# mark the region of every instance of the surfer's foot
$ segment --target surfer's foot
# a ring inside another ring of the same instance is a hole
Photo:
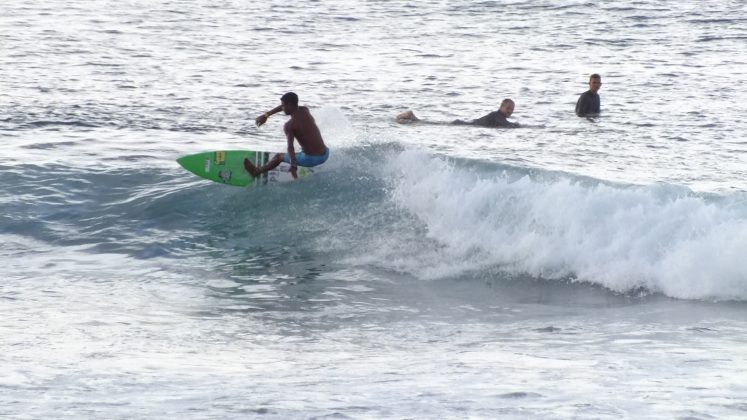
[[[406,123],[418,121],[420,120],[417,118],[412,110],[408,110],[397,115],[396,117],[396,121],[400,123]]]
[[[251,163],[248,158],[245,158],[243,162],[244,166],[245,169],[254,177],[255,177],[259,176],[260,172],[258,168]]]

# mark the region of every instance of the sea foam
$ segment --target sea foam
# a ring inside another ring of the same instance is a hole
[[[492,166],[478,168],[415,151],[405,151],[390,161],[385,170],[392,181],[391,196],[397,205],[411,213],[425,224],[429,237],[439,244],[430,255],[420,255],[411,261],[410,270],[420,276],[434,278],[457,275],[467,270],[499,269],[549,279],[568,279],[598,284],[615,291],[626,292],[641,289],[687,299],[747,300],[747,261],[742,257],[747,249],[747,208],[743,194],[729,197],[712,197],[696,194],[685,188],[668,185],[635,186],[609,184],[564,174],[551,174],[523,169]]]

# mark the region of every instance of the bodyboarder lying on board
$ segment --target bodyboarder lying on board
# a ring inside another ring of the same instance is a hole
[[[507,118],[512,115],[515,105],[513,100],[507,98],[503,100],[498,110],[490,113],[480,118],[470,121],[457,120],[446,124],[461,125],[474,125],[486,127],[499,127],[514,128],[519,127],[519,124],[508,121]],[[421,121],[410,109],[397,115],[395,120],[400,123],[407,123]]]
[[[298,96],[292,92],[288,92],[281,97],[281,104],[271,110],[256,118],[255,122],[259,127],[266,122],[269,116],[282,111],[292,117],[284,124],[284,129],[287,139],[287,153],[277,153],[265,166],[257,167],[245,158],[244,163],[245,169],[254,177],[273,169],[283,162],[289,163],[291,167],[290,171],[293,177],[297,178],[297,166],[310,167],[320,165],[328,159],[330,151],[325,144],[313,117],[307,107],[298,105]],[[302,151],[296,153],[294,147],[294,139],[298,141]]]

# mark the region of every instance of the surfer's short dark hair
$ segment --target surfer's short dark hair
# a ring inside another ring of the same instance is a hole
[[[594,79],[601,79],[601,76],[598,74],[595,73],[593,74],[589,77],[589,81],[593,80]]]
[[[296,106],[298,105],[298,95],[293,92],[286,92],[281,98],[281,102],[291,105]]]

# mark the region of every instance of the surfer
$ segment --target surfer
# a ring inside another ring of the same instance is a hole
[[[281,104],[256,118],[255,123],[259,126],[265,123],[271,115],[282,111],[292,117],[284,124],[284,129],[287,139],[287,153],[277,153],[267,164],[257,168],[248,159],[244,158],[244,167],[252,176],[256,177],[278,166],[282,162],[290,163],[290,171],[293,177],[297,178],[297,166],[310,167],[320,165],[328,159],[330,151],[325,144],[313,117],[307,107],[298,105],[298,96],[292,92],[287,92],[281,98]],[[294,139],[298,141],[302,151],[296,153],[294,147]]]
[[[600,112],[600,97],[597,92],[601,87],[602,83],[600,74],[592,74],[589,79],[589,90],[581,94],[576,104],[575,113],[580,117],[590,117],[598,115]]]
[[[518,123],[508,121],[507,118],[511,116],[515,108],[515,104],[513,100],[507,98],[503,100],[498,110],[490,113],[480,118],[470,121],[456,120],[447,124],[458,125],[475,125],[485,127],[499,127],[514,128],[519,127]],[[416,117],[413,111],[409,110],[396,115],[396,121],[400,123],[407,123],[421,121],[418,117]]]

